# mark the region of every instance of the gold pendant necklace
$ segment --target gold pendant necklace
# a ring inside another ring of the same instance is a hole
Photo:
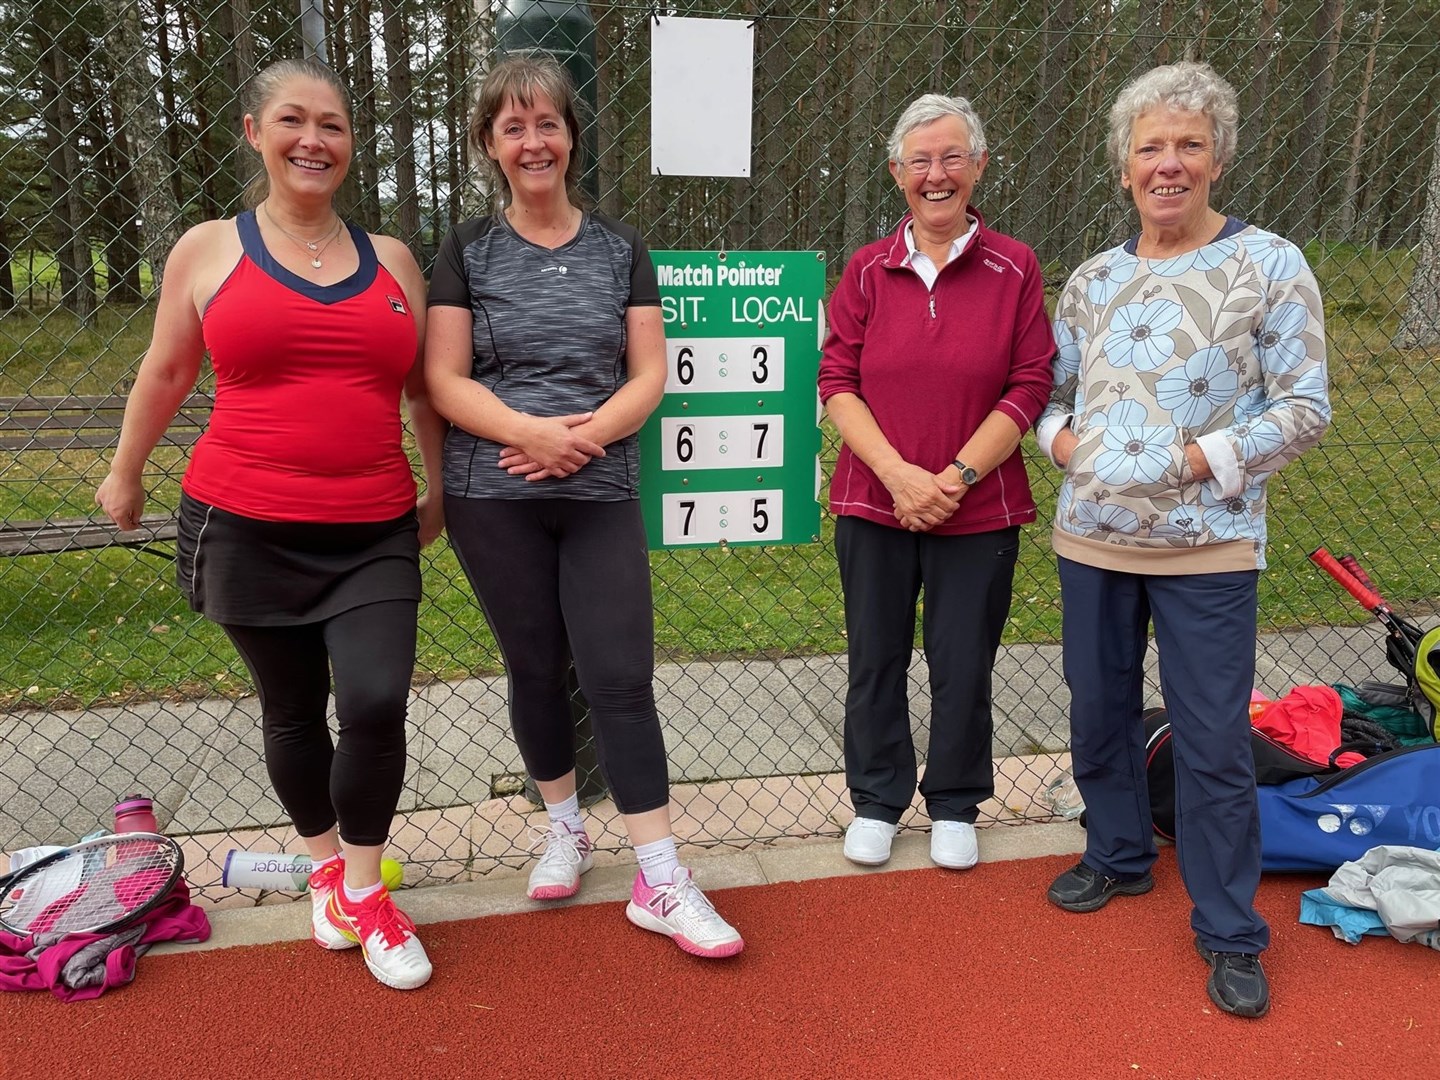
[[[326,235],[315,241],[308,241],[294,235],[284,228],[269,212],[266,204],[262,202],[260,207],[269,222],[299,248],[311,254],[310,265],[317,270],[323,267],[322,257],[327,248],[337,240],[343,231],[343,220],[336,214],[333,229],[327,229]]]

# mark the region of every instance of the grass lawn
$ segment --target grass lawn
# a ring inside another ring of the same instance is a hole
[[[1305,559],[1317,544],[1357,554],[1399,608],[1440,598],[1440,569],[1434,553],[1440,534],[1440,461],[1433,357],[1389,349],[1410,270],[1408,254],[1317,247],[1307,252],[1326,295],[1335,422],[1323,445],[1271,481],[1269,571],[1261,579],[1261,621],[1266,628],[1367,621],[1368,617]],[[191,612],[175,589],[172,564],[151,554],[119,549],[0,560],[0,705],[83,704],[139,698],[224,694],[248,690],[248,677],[220,630]],[[659,653],[662,660],[844,651],[843,610],[827,520],[821,545],[658,552],[653,555]],[[87,328],[63,313],[8,313],[0,323],[0,393],[100,393],[123,387],[148,343],[149,312],[106,310]],[[444,541],[427,554],[418,677],[451,677],[499,669],[495,644]],[[29,455],[0,472],[0,515],[9,519],[37,518],[61,512],[87,513],[105,465],[95,454]],[[1058,641],[1060,599],[1045,521],[1054,505],[1057,475],[1026,445],[1042,521],[1024,531],[1008,638],[1013,641]],[[152,463],[151,490],[156,504],[173,506],[182,460],[162,451]]]

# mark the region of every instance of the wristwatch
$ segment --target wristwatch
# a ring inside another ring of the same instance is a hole
[[[968,487],[972,487],[978,482],[979,476],[975,469],[965,464],[958,458],[952,462],[959,472],[962,483]]]

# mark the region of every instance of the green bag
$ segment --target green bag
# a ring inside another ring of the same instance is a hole
[[[1424,714],[1411,704],[1407,686],[1368,682],[1357,689],[1343,684],[1335,684],[1333,688],[1341,697],[1344,715],[1358,717],[1378,724],[1394,735],[1403,747],[1437,742],[1434,728],[1435,709],[1426,709]]]

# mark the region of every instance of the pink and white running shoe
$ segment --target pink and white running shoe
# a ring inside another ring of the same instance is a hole
[[[323,949],[337,951],[357,947],[359,942],[345,935],[333,925],[328,917],[326,910],[331,894],[343,884],[344,868],[343,859],[335,859],[310,874],[308,884],[312,905],[312,939]]]
[[[733,956],[743,951],[744,943],[739,933],[724,920],[694,881],[690,870],[682,867],[675,872],[675,882],[652,887],[646,883],[643,874],[637,874],[625,916],[636,926],[670,937],[683,951],[700,957],[719,958]]]
[[[563,824],[554,823],[540,835],[544,842],[544,850],[529,877],[527,895],[531,900],[552,900],[572,897],[580,890],[580,876],[593,866],[593,858],[590,839],[585,832],[573,833]]]

